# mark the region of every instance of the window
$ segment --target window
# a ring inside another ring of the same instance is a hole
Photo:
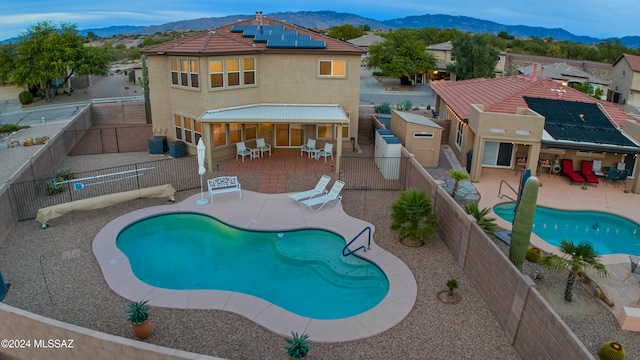
[[[318,124],[317,127],[317,138],[320,139],[332,139],[332,126],[328,124]]]
[[[218,59],[209,61],[209,70],[211,85],[210,85],[212,89],[216,89],[230,87],[236,87],[256,84],[256,62],[255,58],[243,58],[241,59]]]
[[[456,140],[455,140],[457,147],[461,149],[462,147],[462,143],[464,127],[464,123],[462,121],[458,121],[457,126]]]
[[[202,137],[202,124],[196,121],[195,119],[178,115],[174,115],[175,123],[174,127],[175,135],[176,139],[190,144],[197,145],[198,140]]]
[[[257,138],[257,125],[255,124],[248,124],[246,125],[245,126],[245,140],[253,140]]]
[[[227,145],[226,133],[225,124],[214,123],[213,125],[212,123],[213,140],[215,146],[222,146]]]
[[[624,70],[622,70],[622,78],[625,78],[626,74],[626,71]]]
[[[199,89],[199,67],[197,59],[187,59],[183,58],[179,59],[174,58],[170,60],[170,67],[171,85]]]
[[[342,127],[342,131],[341,138],[344,139],[349,139],[349,125],[343,125]],[[337,139],[338,131],[338,127],[339,126],[335,125],[335,131],[336,137]]]
[[[324,77],[346,77],[346,61],[342,60],[320,60],[319,63],[318,72],[319,76]]]
[[[230,143],[235,143],[243,141],[242,138],[242,125],[240,124],[229,124],[229,137]]]

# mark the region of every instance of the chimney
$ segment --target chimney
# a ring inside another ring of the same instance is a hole
[[[256,11],[256,19],[261,27],[263,25],[262,20],[263,19],[262,16],[262,11]]]
[[[533,81],[536,81],[537,79],[537,72],[538,64],[534,64],[533,67]]]
[[[541,66],[541,79],[544,79],[544,66]]]

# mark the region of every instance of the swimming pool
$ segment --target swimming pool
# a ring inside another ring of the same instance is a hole
[[[607,213],[595,211],[576,211],[562,210],[538,206],[534,216],[533,233],[545,241],[557,247],[562,239],[572,241],[576,244],[581,241],[589,241],[600,255],[613,254],[629,254],[640,255],[640,225],[623,217]],[[493,210],[496,215],[507,221],[512,222],[514,214],[515,203],[511,202],[495,205]]]
[[[116,240],[116,245],[128,258],[133,272],[138,279],[149,285],[161,288],[179,290],[225,290],[244,293],[261,298],[296,314],[317,319],[338,319],[360,314],[376,306],[389,292],[389,282],[379,266],[357,256],[341,256],[345,241],[341,236],[325,230],[309,229],[277,232],[273,231],[248,231],[233,227],[206,215],[191,213],[171,213],[154,216],[134,223],[122,230]]]

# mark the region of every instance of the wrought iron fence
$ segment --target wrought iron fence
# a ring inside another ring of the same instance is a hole
[[[352,190],[406,190],[408,182],[410,169],[408,157],[373,157],[351,156],[341,156],[341,171],[339,177],[347,184],[345,189]]]
[[[11,194],[12,201],[15,201],[19,221],[35,219],[38,209],[73,201],[104,195],[156,186],[166,184],[172,184],[177,191],[181,191],[200,188],[200,179],[197,175],[197,157],[192,155],[187,157],[165,159],[101,169],[87,172],[75,173],[73,180],[59,182],[51,178],[11,184],[9,190]]]
[[[147,140],[153,135],[151,125],[145,124],[146,125],[105,128],[95,128],[83,130],[67,130],[64,134],[65,144],[68,154],[72,156],[81,155],[88,155],[110,153],[135,152],[148,150],[148,144]]]

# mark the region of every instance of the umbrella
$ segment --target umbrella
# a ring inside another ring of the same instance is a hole
[[[203,191],[202,177],[206,171],[204,164],[205,154],[206,148],[201,138],[200,138],[197,145],[198,167],[198,174],[200,175],[201,191],[201,198],[195,202],[200,205],[208,204],[208,200],[204,198]]]

